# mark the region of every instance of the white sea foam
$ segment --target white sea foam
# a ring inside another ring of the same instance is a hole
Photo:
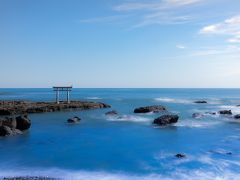
[[[174,126],[181,127],[196,128],[206,128],[220,124],[222,122],[216,121],[208,121],[198,120],[184,119],[186,120],[182,120],[175,124],[174,125]]]
[[[157,101],[169,103],[173,103],[186,104],[193,104],[193,101],[186,99],[180,99],[166,98],[156,98],[153,100]]]
[[[93,100],[99,100],[103,98],[98,97],[86,97],[86,99]]]
[[[156,98],[153,100],[157,101],[169,103],[185,104],[196,104],[193,102],[197,100],[198,99],[193,100],[195,99],[177,99],[165,97],[160,97],[162,98]],[[220,104],[223,102],[219,99],[211,98],[212,99],[207,99],[207,104],[214,105]]]
[[[207,170],[191,170],[193,171],[185,170],[183,169],[174,171],[168,175],[154,174],[140,175],[123,173],[97,172],[99,171],[94,172],[84,171],[75,171],[56,169],[44,170],[40,170],[28,169],[30,170],[6,171],[1,171],[0,173],[0,177],[5,177],[28,176],[41,176],[58,178],[66,180],[122,180],[170,180],[174,179],[195,180],[203,180],[201,179],[208,180],[216,179],[219,180],[235,180],[239,179],[239,173],[231,171],[226,170],[214,172]]]
[[[138,122],[151,122],[151,119],[145,117],[132,115],[115,115],[107,117],[107,120],[112,121],[121,121],[125,122],[123,121]]]

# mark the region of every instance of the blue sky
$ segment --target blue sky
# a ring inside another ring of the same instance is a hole
[[[0,61],[1,65],[0,76],[0,87],[50,87],[54,85],[72,85],[76,87],[155,87],[174,87],[178,88],[187,87],[207,87],[211,88],[218,87],[240,87],[240,0],[234,0],[20,0],[0,0]]]

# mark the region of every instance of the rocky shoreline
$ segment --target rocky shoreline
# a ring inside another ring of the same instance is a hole
[[[71,101],[69,104],[65,102],[61,102],[60,104],[56,104],[55,102],[40,102],[22,101],[0,101],[0,116],[4,116],[19,115],[33,113],[38,113],[51,112],[69,110],[84,110],[93,109],[106,108],[110,108],[111,106],[104,103],[97,102],[77,101]]]
[[[57,104],[53,102],[40,102],[20,101],[0,101],[0,137],[11,136],[21,134],[25,131],[29,129],[31,125],[31,120],[29,119],[27,114],[32,113],[36,113],[53,112],[57,111],[74,110],[82,110],[93,109],[106,108],[110,108],[111,106],[103,103],[95,102],[77,101],[73,101],[69,104],[64,102],[62,103]],[[80,121],[79,117],[76,121]],[[74,121],[76,118],[72,120]]]

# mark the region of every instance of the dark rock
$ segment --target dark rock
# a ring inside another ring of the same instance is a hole
[[[12,130],[10,130],[12,129],[6,126],[0,126],[0,136],[8,136],[13,134]]]
[[[240,119],[240,114],[238,114],[233,117],[236,119]]]
[[[11,115],[11,111],[9,110],[4,109],[0,109],[0,115]]]
[[[134,110],[134,113],[147,113],[152,112],[156,113],[161,112],[166,110],[167,109],[163,106],[159,105],[154,105],[156,106],[149,106],[137,108]]]
[[[162,126],[169,125],[167,124],[177,123],[177,122],[179,118],[179,116],[177,115],[162,115],[164,116],[160,116],[160,117],[155,119],[153,123],[154,124],[156,124]]]
[[[232,155],[232,152],[227,152],[226,155]]]
[[[185,158],[187,156],[183,154],[176,154],[175,157],[180,158]]]
[[[81,119],[78,117],[74,117],[69,119],[66,121],[69,123],[76,123],[80,122]]]
[[[194,118],[202,118],[203,116],[203,114],[199,113],[193,113],[192,116]]]
[[[113,111],[106,112],[105,115],[112,115],[110,116],[114,115],[118,115],[118,112],[113,110]]]
[[[218,114],[227,115],[232,115],[232,111],[230,110],[222,110],[218,112],[220,113]]]
[[[11,129],[15,129],[17,124],[16,119],[15,118],[11,118],[7,117],[3,120],[0,120],[1,121],[2,121],[0,124],[1,125],[10,127]]]
[[[237,107],[240,107],[240,105],[237,105]]]
[[[201,100],[197,101],[195,101],[193,102],[199,104],[203,104],[207,103],[207,101]]]
[[[27,115],[24,115],[16,117],[16,121],[17,125],[16,124],[16,129],[18,129],[22,131],[29,129],[31,125],[31,122]]]

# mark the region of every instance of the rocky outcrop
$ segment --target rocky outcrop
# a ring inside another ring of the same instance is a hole
[[[118,112],[114,110],[112,111],[106,112],[105,115],[109,116],[113,116],[118,115]]]
[[[179,116],[177,115],[163,115],[159,117],[154,120],[153,124],[155,124],[161,126],[165,126],[170,124],[177,123],[179,118]]]
[[[204,100],[197,100],[199,101],[194,101],[194,103],[201,104],[206,104],[208,102]]]
[[[163,106],[159,105],[155,105],[153,106],[149,106],[136,108],[134,111],[134,113],[147,113],[152,112],[156,113],[164,111],[166,111],[166,108]]]
[[[72,124],[80,122],[81,118],[77,117],[74,117],[69,119],[68,118],[67,122]]]
[[[31,125],[31,123],[30,118],[29,120],[27,115],[23,115],[21,116],[16,117],[16,129],[18,129],[22,131],[29,129]]]
[[[177,154],[176,153],[175,157],[180,158],[186,158],[186,155],[184,154],[179,154],[181,153]]]
[[[236,119],[240,119],[240,114],[238,114],[233,117]]]
[[[232,115],[232,111],[230,110],[222,110],[218,112],[220,113],[218,114],[225,115]]]
[[[77,101],[72,101],[69,104],[64,102],[57,104],[53,102],[38,102],[20,101],[0,101],[0,115],[19,115],[31,113],[37,113],[52,112],[56,111],[73,110],[80,110],[93,109],[104,108],[108,108],[111,106],[106,104],[98,102]]]
[[[12,117],[12,118],[7,117],[3,119],[0,120],[0,136],[7,136],[21,134],[24,133],[22,132],[29,129],[31,125],[31,121],[29,120],[27,115],[23,115],[25,116],[19,116],[15,118]]]

